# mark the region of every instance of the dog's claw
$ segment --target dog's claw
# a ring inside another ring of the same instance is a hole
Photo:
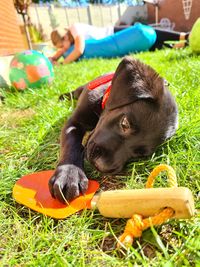
[[[85,193],[88,187],[88,180],[82,169],[74,165],[70,164],[64,164],[66,165],[62,165],[58,166],[54,174],[49,181],[49,189],[51,193],[52,197],[53,197],[59,200],[60,202],[65,203],[77,197],[82,193],[83,194]]]

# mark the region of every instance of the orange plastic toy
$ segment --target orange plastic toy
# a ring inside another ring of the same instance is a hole
[[[98,190],[99,186],[98,182],[91,180],[89,182],[89,186],[87,191],[85,195],[79,197],[72,201],[71,201],[69,205],[60,203],[60,202],[52,197],[49,191],[48,186],[48,181],[55,171],[44,171],[31,174],[23,176],[22,178],[17,181],[13,189],[13,196],[16,201],[21,204],[25,205],[31,209],[51,217],[58,219],[62,219],[67,217],[82,209],[91,208],[91,200],[96,191]]]

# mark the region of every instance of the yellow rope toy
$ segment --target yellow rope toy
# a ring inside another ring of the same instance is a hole
[[[142,231],[150,227],[155,225],[159,225],[163,223],[169,219],[173,217],[175,212],[173,208],[168,207],[164,208],[164,209],[156,215],[143,219],[141,215],[135,214],[133,215],[131,219],[128,220],[123,234],[119,237],[119,241],[117,245],[118,249],[121,245],[122,244],[126,246],[126,247],[130,246],[133,242],[134,238],[140,237],[142,235]],[[153,170],[149,176],[146,184],[146,188],[152,188],[156,177],[159,173],[163,171],[167,171],[168,177],[168,182],[170,187],[177,187],[177,181],[176,174],[172,167],[171,167],[167,165],[163,164],[158,166]]]

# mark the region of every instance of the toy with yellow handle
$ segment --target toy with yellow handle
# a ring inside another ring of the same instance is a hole
[[[13,189],[13,197],[20,203],[34,210],[57,219],[65,218],[78,211],[85,208],[95,208],[99,210],[100,214],[106,217],[117,218],[131,218],[128,222],[124,233],[119,239],[119,244],[122,243],[131,244],[134,237],[139,237],[142,233],[142,231],[152,225],[160,224],[170,218],[187,219],[194,215],[194,203],[192,193],[188,188],[182,187],[177,187],[176,176],[174,171],[170,166],[164,165],[159,165],[153,170],[148,179],[145,189],[117,190],[102,192],[94,195],[99,186],[96,181],[89,181],[89,188],[85,195],[77,198],[69,203],[63,204],[51,197],[48,187],[48,182],[54,171],[45,171],[25,176],[18,180]],[[170,188],[152,188],[155,177],[162,171],[167,171]],[[147,219],[142,219],[143,216]]]

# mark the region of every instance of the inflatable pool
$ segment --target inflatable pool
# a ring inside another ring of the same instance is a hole
[[[91,39],[86,41],[85,49],[83,55],[79,58],[94,58],[98,57],[107,58],[122,56],[132,53],[149,50],[156,40],[156,34],[155,30],[151,27],[140,23],[136,23],[135,25],[127,28],[112,35],[105,38],[99,40]],[[64,58],[73,50],[73,46],[64,54]]]

